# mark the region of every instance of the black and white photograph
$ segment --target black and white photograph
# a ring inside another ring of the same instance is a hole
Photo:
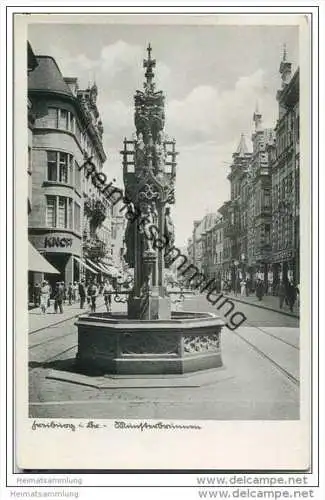
[[[100,22],[61,15],[43,20],[32,14],[26,23],[24,82],[26,97],[26,161],[17,172],[26,189],[19,202],[27,226],[18,228],[28,250],[25,303],[28,324],[26,355],[28,421],[34,436],[47,432],[72,431],[110,421],[116,430],[139,428],[198,432],[206,423],[280,422],[295,425],[304,420],[306,425],[288,466],[298,463],[308,467],[308,418],[310,338],[307,297],[310,285],[310,164],[309,160],[310,94],[307,72],[310,43],[307,35],[308,21],[305,16],[255,16],[251,23],[245,15],[213,20],[128,21],[103,16]]]

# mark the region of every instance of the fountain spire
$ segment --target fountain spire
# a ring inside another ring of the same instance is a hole
[[[153,83],[154,75],[153,68],[155,68],[156,64],[156,60],[151,58],[152,47],[151,46],[149,42],[147,49],[148,56],[147,59],[143,59],[143,67],[146,69],[145,74],[146,81],[144,83],[144,87],[147,93],[153,93],[154,91],[155,84]]]

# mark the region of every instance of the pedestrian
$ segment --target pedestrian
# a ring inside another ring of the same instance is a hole
[[[113,288],[110,282],[105,282],[103,289],[103,291],[104,301],[106,306],[107,312],[111,312],[111,292],[113,292]]]
[[[263,297],[264,293],[264,285],[262,280],[258,279],[256,283],[256,295],[259,301],[261,301]]]
[[[66,302],[67,296],[67,291],[66,286],[64,281],[62,281],[61,284],[63,288],[63,304],[67,303]]]
[[[246,295],[248,298],[251,288],[251,281],[249,277],[246,281]]]
[[[85,300],[86,296],[86,289],[84,280],[81,280],[81,281],[78,288],[80,301],[80,309],[83,309],[84,307]]]
[[[246,295],[246,283],[245,279],[242,279],[240,283],[241,297],[242,295],[242,297]]]
[[[72,305],[73,291],[73,287],[71,281],[68,286],[68,301],[69,305]]]
[[[94,281],[93,283],[90,287],[90,298],[91,312],[96,312],[96,301],[98,294],[98,289]]]
[[[46,280],[44,280],[40,289],[40,305],[42,313],[45,314],[48,306],[48,304],[50,293],[50,289],[48,284]]]
[[[39,307],[40,305],[40,291],[41,287],[39,282],[35,283],[33,293],[34,299],[34,303],[35,307]]]
[[[282,279],[281,282],[279,284],[278,288],[279,306],[281,310],[283,308],[283,304],[286,296],[286,288]]]
[[[289,307],[291,312],[293,312],[293,307],[295,303],[297,295],[297,289],[293,282],[291,281],[289,281],[287,285],[287,299]]]
[[[58,282],[56,285],[55,291],[54,294],[54,312],[57,313],[58,309],[59,308],[61,315],[63,312],[63,304],[64,292],[64,288],[62,283]]]
[[[78,300],[78,286],[77,282],[74,282],[72,288],[72,290],[73,294],[72,299],[74,303]]]

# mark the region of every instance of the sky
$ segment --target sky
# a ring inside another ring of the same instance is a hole
[[[80,89],[95,81],[98,87],[98,106],[104,126],[103,146],[108,157],[103,168],[109,179],[117,178],[116,184],[122,186],[122,159],[120,154],[124,137],[131,138],[135,131],[133,97],[136,90],[142,90],[144,78],[143,59],[147,56],[146,47],[150,41],[153,56],[157,62],[155,70],[156,89],[164,92],[166,96],[165,115],[165,131],[171,138],[175,138],[177,152],[176,203],[172,208],[172,216],[175,224],[176,242],[182,248],[192,233],[193,221],[200,219],[210,212],[215,212],[229,197],[230,188],[227,176],[233,153],[236,149],[242,132],[245,136],[248,149],[252,150],[253,114],[257,104],[262,115],[264,127],[274,127],[277,119],[277,107],[276,94],[281,85],[279,69],[284,43],[294,72],[299,64],[298,43],[298,27],[294,26],[171,25],[63,24],[29,24],[28,38],[36,55],[48,55],[54,57],[64,77],[77,77]]]

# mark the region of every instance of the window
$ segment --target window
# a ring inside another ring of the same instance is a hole
[[[264,206],[265,208],[269,208],[271,205],[271,195],[270,191],[264,191]]]
[[[80,191],[81,189],[81,171],[77,162],[75,160],[74,164],[75,172],[75,188]]]
[[[73,228],[73,203],[71,198],[69,198],[68,201],[68,226],[69,228]]]
[[[48,227],[56,227],[56,197],[54,196],[47,196],[47,200],[46,219],[46,223]]]
[[[47,165],[48,175],[47,177],[48,181],[58,182],[67,184],[69,183],[73,184],[72,165],[72,155],[65,153],[58,152],[54,151],[47,151]]]
[[[61,109],[59,111],[59,122],[58,128],[66,130],[69,130],[69,113],[67,110]]]
[[[81,226],[80,221],[81,212],[80,205],[78,205],[75,201],[74,206],[74,230],[79,233],[80,233]]]
[[[68,177],[69,159],[68,154],[64,153],[59,153],[59,182],[64,183],[68,183]]]
[[[68,199],[63,197],[59,197],[58,208],[58,223],[57,227],[62,228],[67,228],[68,224],[68,218],[67,203]]]
[[[58,109],[56,108],[49,107],[46,121],[46,126],[49,128],[57,128],[58,126]]]
[[[46,209],[46,223],[48,227],[54,227],[68,229],[66,228],[73,229],[73,224],[72,200],[73,199],[59,196],[47,196]]]
[[[48,180],[51,181],[57,181],[57,153],[52,151],[48,151],[47,154],[48,175]]]
[[[75,118],[73,114],[71,112],[70,115],[70,130],[74,135],[75,133]]]

